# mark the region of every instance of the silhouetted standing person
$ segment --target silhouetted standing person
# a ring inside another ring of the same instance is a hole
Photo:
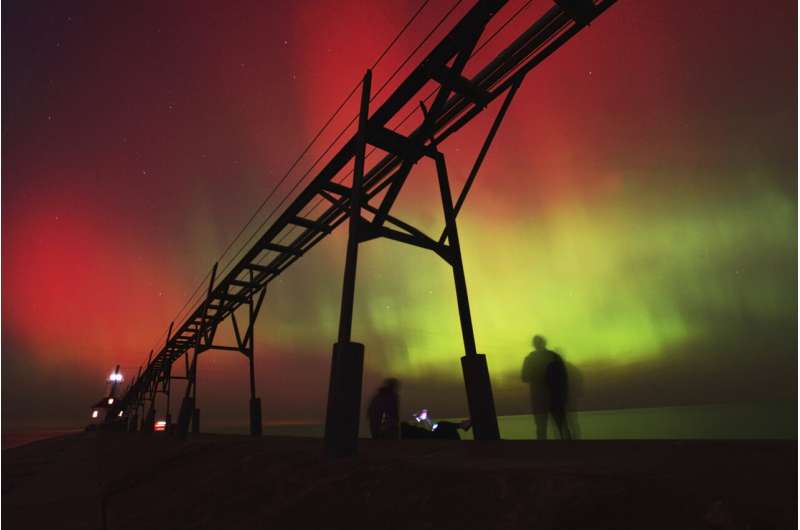
[[[546,348],[546,339],[538,334],[533,339],[534,351],[528,354],[523,364],[522,371],[522,381],[530,384],[530,392],[531,406],[536,425],[537,440],[547,440],[547,430],[548,414],[552,416],[559,431],[561,439],[572,439],[571,433],[568,425],[566,412],[568,395],[568,381],[566,367],[561,357],[556,353]]]
[[[367,414],[370,428],[370,432],[373,439],[400,439],[399,406],[399,381],[393,378],[385,379],[383,384],[371,400],[367,410]]]

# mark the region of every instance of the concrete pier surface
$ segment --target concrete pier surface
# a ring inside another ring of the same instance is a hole
[[[164,434],[80,433],[31,443],[2,452],[2,516],[7,528],[118,529],[328,528],[413,529],[422,528],[539,529],[752,529],[797,527],[797,441],[612,441],[539,442],[533,441],[466,442],[409,440],[380,442],[361,440],[358,457],[326,460],[321,439],[224,435],[196,435],[183,442]]]

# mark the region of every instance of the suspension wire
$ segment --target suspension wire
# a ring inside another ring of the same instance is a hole
[[[528,0],[519,8],[481,44],[474,50],[470,56],[472,58],[479,54],[491,41],[526,9],[532,4],[533,0]],[[415,105],[411,110],[392,130],[396,131],[415,114],[421,111],[419,106]],[[306,215],[313,213],[325,200],[319,198],[306,213]],[[439,89],[435,88],[422,99],[422,103],[427,103],[436,93]],[[295,231],[297,227],[291,227],[289,231],[281,237],[278,243],[282,243],[285,239]],[[347,179],[353,173],[352,169],[335,182],[341,183]],[[369,158],[378,148],[372,146],[365,156],[365,160]],[[356,116],[351,123],[355,122]]]
[[[449,17],[462,2],[464,0],[457,0],[454,4],[437,23],[429,32],[417,46],[395,70],[381,86],[370,98],[370,102],[374,100],[386,87],[409,61]]]
[[[358,82],[291,165],[287,171],[258,207],[245,224],[227,246],[217,261],[221,261],[258,215],[302,159],[360,87],[362,82]],[[376,68],[428,4],[431,0],[425,0],[378,57],[372,65],[372,69]],[[184,311],[202,291],[202,287],[212,274],[208,271],[188,299],[178,311],[172,322],[179,322]],[[241,252],[241,248],[234,257],[223,268],[220,276],[226,273],[228,269]],[[161,339],[156,339],[151,349],[155,350]],[[346,129],[335,138],[334,142],[338,140]],[[265,223],[263,223],[255,232],[259,232]],[[275,209],[267,218],[274,216]],[[243,245],[247,245],[252,239],[252,237]],[[284,197],[280,204],[286,201]],[[325,150],[326,154],[331,146]],[[301,179],[306,177],[308,171]],[[294,186],[292,191],[298,187]]]
[[[340,132],[323,152],[306,171],[278,204],[272,210],[266,218],[242,245],[234,256],[225,264],[222,274],[228,271],[231,266],[235,264],[236,260],[254,238],[267,224],[291,195],[299,186],[322,159],[345,133],[354,122],[355,118]],[[372,65],[372,70],[376,67],[429,3],[430,0],[426,0],[422,4],[384,50]],[[312,143],[317,139],[360,87],[360,80],[353,88],[348,96],[315,137]],[[285,180],[287,174],[272,191],[270,198]],[[310,143],[302,155],[304,155],[312,145]],[[249,224],[258,212],[256,212],[248,223]],[[259,209],[259,212],[266,202],[267,198]],[[243,232],[243,227],[239,235]]]
[[[239,249],[239,250],[229,263],[229,265],[234,263],[239,256],[248,246],[251,241],[263,230],[266,225],[311,173],[317,165],[337,143],[341,138],[354,124],[358,118],[357,113],[346,126],[342,129],[328,146],[322,153],[296,182],[278,204],[274,207],[270,213]],[[431,31],[424,37],[422,41],[405,59],[382,85],[375,94],[371,95],[370,101],[374,100],[389,83],[427,41],[461,3],[464,0],[457,0],[454,4],[437,23]],[[288,235],[294,231],[295,227],[290,227],[289,231],[281,237],[280,241],[283,241]],[[411,24],[408,24],[400,31],[404,31]],[[414,18],[418,15],[421,9],[415,13]],[[360,81],[356,88],[361,87]]]
[[[390,50],[399,39],[410,26],[418,16],[423,9],[427,6],[430,0],[425,0],[423,3],[410,19],[403,27],[395,37],[376,60],[371,67],[371,69],[375,69],[377,66]]]

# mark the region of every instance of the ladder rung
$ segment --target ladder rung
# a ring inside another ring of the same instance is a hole
[[[281,253],[287,253],[298,256],[302,255],[302,251],[298,249],[272,243],[266,243],[262,246],[267,250],[273,251]]]
[[[256,271],[262,273],[269,273],[278,272],[277,268],[262,265],[256,264],[251,263],[244,266],[244,268]]]
[[[226,293],[222,294],[214,295],[214,297],[221,300],[234,301],[243,303],[247,303],[250,299],[250,298],[243,295],[235,294],[231,294]]]
[[[250,282],[239,280],[231,280],[229,283],[230,285],[249,288],[255,288],[259,286],[259,284],[254,282]]]
[[[313,220],[302,217],[294,217],[289,221],[293,224],[318,231],[319,232],[330,233],[331,231],[330,227],[318,221]]]

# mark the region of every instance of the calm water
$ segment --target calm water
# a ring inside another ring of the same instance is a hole
[[[60,429],[54,430],[34,430],[3,432],[1,437],[3,450],[23,445],[40,440],[64,435],[79,432],[79,429]]]
[[[581,439],[797,439],[797,402],[792,402],[767,403],[625,409],[580,412],[573,415],[572,422]],[[536,435],[531,415],[499,416],[500,435],[505,439],[533,439]],[[265,434],[273,434],[322,437],[323,425],[272,425],[265,427]],[[549,431],[551,438],[555,433],[555,427],[550,425]],[[366,427],[362,421],[362,436],[367,436]],[[463,438],[468,439],[472,437],[470,432]]]
[[[644,408],[579,412],[573,415],[572,423],[581,439],[797,439],[797,402],[779,402],[771,403],[735,404],[677,407]],[[499,416],[500,435],[505,439],[533,439],[536,435],[531,415]],[[2,448],[7,449],[39,440],[78,431],[60,430],[2,432]],[[266,425],[263,432],[268,435],[280,435],[322,437],[324,429],[322,424],[303,424],[299,425]],[[215,428],[211,425],[211,432],[226,433],[247,433],[247,426],[232,428]],[[366,424],[362,421],[362,436],[367,436]],[[550,438],[556,433],[552,424],[549,429]],[[462,438],[471,439],[473,434],[469,432]]]

